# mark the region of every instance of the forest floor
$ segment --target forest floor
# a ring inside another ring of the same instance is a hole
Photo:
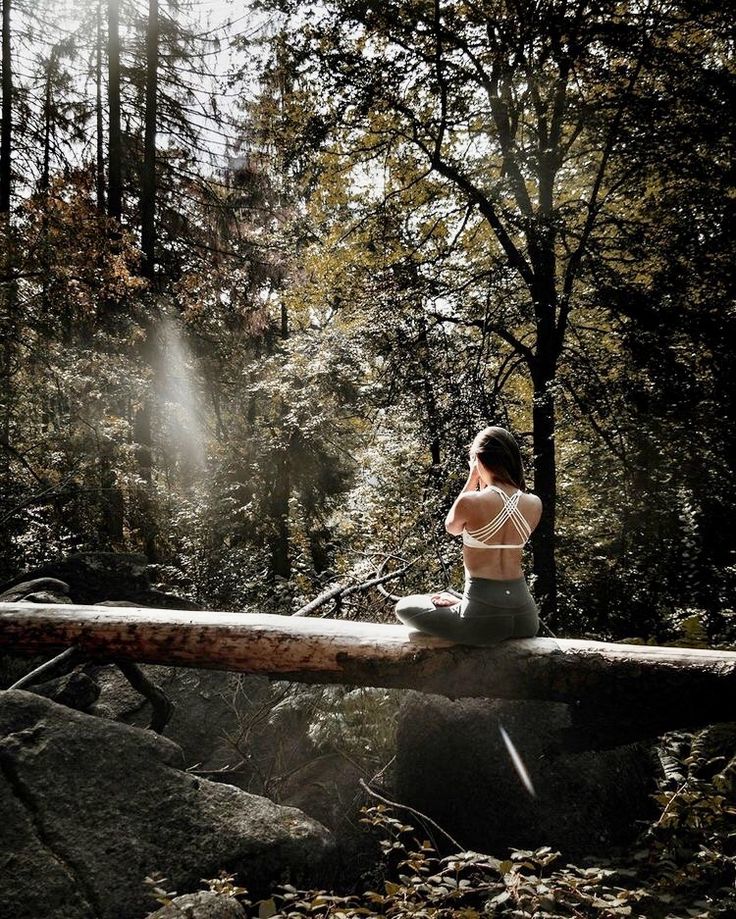
[[[658,748],[663,769],[654,797],[659,811],[630,848],[612,858],[590,858],[577,865],[564,862],[560,853],[546,846],[534,850],[512,850],[507,859],[465,850],[442,856],[412,824],[403,821],[395,809],[384,804],[361,809],[367,830],[378,835],[382,859],[354,891],[300,890],[286,884],[273,891],[270,898],[249,902],[246,890],[212,879],[210,889],[238,897],[248,915],[262,919],[301,919],[305,917],[348,919],[371,915],[431,919],[479,919],[485,915],[521,919],[560,919],[570,917],[669,919],[727,919],[736,913],[736,724],[716,724],[696,733],[674,732],[661,738]]]

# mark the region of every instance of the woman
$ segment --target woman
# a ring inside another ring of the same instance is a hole
[[[521,566],[523,548],[541,518],[543,502],[535,495],[527,493],[519,448],[513,436],[505,429],[493,425],[478,433],[470,448],[470,473],[463,489],[450,509],[445,522],[446,530],[453,535],[462,535],[466,577],[464,595],[452,592],[408,596],[399,601],[394,611],[403,623],[421,631],[464,644],[489,645],[510,638],[533,637],[539,629],[538,608],[528,588]]]

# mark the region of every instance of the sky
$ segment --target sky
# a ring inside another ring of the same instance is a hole
[[[256,89],[255,75],[233,86],[228,83],[228,74],[247,66],[255,73],[256,49],[240,50],[231,47],[229,37],[256,38],[269,26],[264,14],[254,11],[246,0],[177,0],[176,6],[167,0],[159,0],[160,16],[173,17],[202,36],[197,46],[206,54],[201,62],[193,65],[190,73],[184,67],[177,70],[181,88],[187,87],[191,92],[191,122],[201,131],[201,142],[196,152],[197,159],[205,171],[226,166],[238,133],[220,125],[211,115],[210,96],[216,92],[219,112],[235,115],[238,102]],[[91,79],[96,45],[95,25],[98,0],[29,0],[24,7],[13,7],[11,50],[16,85],[24,87],[30,102],[39,113],[45,90],[44,63],[53,52],[63,48],[63,42],[73,40],[80,54],[73,60],[61,53],[62,65],[71,72],[79,93],[91,108],[94,104],[95,86]],[[147,0],[121,0],[121,33],[123,67],[130,58],[135,31],[123,27],[133,16],[146,17],[148,7]],[[94,131],[88,131],[90,138],[85,148],[68,149],[64,154],[63,142],[56,157],[72,159],[76,156],[92,157],[94,149]],[[35,176],[39,170],[32,161],[24,164],[22,174]],[[166,134],[159,134],[159,146],[166,146]],[[204,76],[199,69],[203,64],[212,77]],[[104,13],[107,0],[101,0]]]

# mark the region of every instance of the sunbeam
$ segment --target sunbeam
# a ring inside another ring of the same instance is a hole
[[[522,759],[510,737],[502,725],[499,724],[499,729],[513,764],[523,784],[532,797],[536,797],[536,792],[530,777]]]

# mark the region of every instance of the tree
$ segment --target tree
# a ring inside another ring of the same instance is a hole
[[[2,119],[0,125],[0,214],[8,214],[10,210],[12,161],[11,160],[12,126],[12,107],[13,81],[11,55],[11,0],[3,0],[2,7]]]
[[[122,157],[121,124],[120,55],[119,17],[120,0],[108,0],[107,9],[107,51],[108,95],[108,214],[119,222],[122,217]],[[101,97],[98,89],[98,110],[97,125],[99,145],[101,122]],[[98,169],[102,168],[103,164],[98,152]]]
[[[157,0],[149,0],[148,23],[146,34],[146,90],[144,156],[140,209],[141,215],[143,263],[143,274],[152,280],[155,275],[155,249],[156,237],[155,228],[157,183],[156,178],[156,146],[159,42],[159,17]]]
[[[311,147],[341,162],[346,177],[360,169],[376,176],[378,163],[387,163],[398,184],[433,186],[432,205],[449,232],[462,237],[470,263],[462,282],[463,305],[457,305],[457,291],[447,287],[439,295],[454,297],[445,319],[498,337],[524,365],[531,385],[534,485],[545,510],[534,537],[534,570],[545,616],[557,609],[557,577],[554,546],[557,494],[556,403],[562,357],[578,318],[590,301],[590,267],[603,235],[618,227],[611,245],[621,244],[626,224],[621,214],[621,197],[636,186],[649,160],[632,156],[647,135],[641,120],[643,94],[662,79],[669,44],[681,42],[689,5],[675,8],[668,4],[568,3],[519,4],[514,2],[450,3],[443,0],[381,3],[334,0],[317,9],[294,0],[267,4],[285,14],[289,71],[299,87],[283,128],[282,142],[298,156]],[[697,23],[703,33],[718,32],[725,20],[711,9]],[[446,201],[444,212],[436,204],[438,185]],[[452,220],[451,210],[461,203],[466,212]],[[506,290],[487,290],[493,279]]]

